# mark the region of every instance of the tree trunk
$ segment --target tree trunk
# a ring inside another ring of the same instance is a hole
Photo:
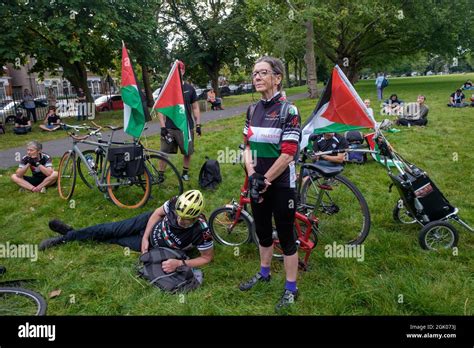
[[[285,67],[286,81],[286,85],[285,83],[286,88],[290,88],[291,87],[290,78],[289,68],[289,64],[287,60],[285,60]]]
[[[351,55],[347,54],[342,54],[344,55],[339,56],[337,62],[337,63],[348,79],[352,84],[356,83],[359,79],[358,72],[359,69],[357,60],[352,57],[348,58]]]
[[[302,81],[302,75],[303,65],[300,61],[299,68],[299,81],[298,85],[301,86],[303,84]]]
[[[296,57],[294,60],[295,65],[294,67],[294,71],[295,85],[298,85],[298,61]]]
[[[316,61],[314,49],[314,31],[313,24],[312,20],[307,20],[305,24],[306,30],[306,46],[305,61],[307,72],[307,81],[309,96],[309,98],[314,99],[318,98],[317,81],[317,74]]]
[[[209,72],[209,76],[211,79],[211,85],[214,90],[214,91],[216,94],[216,96],[221,97],[219,88],[218,83],[219,73],[220,67],[212,67],[214,68],[210,71]]]
[[[151,88],[150,81],[149,72],[147,67],[146,64],[140,64],[142,68],[142,73],[143,87],[145,91],[146,99],[148,108],[149,107],[153,107],[153,92]]]
[[[82,88],[83,92],[85,93],[87,102],[93,102],[93,99],[87,83],[87,70],[84,63],[80,62],[75,62],[74,65],[76,66],[78,74],[79,81],[79,86],[76,87],[76,90],[78,87]]]
[[[88,102],[92,102],[93,100],[92,96],[87,84],[87,72],[84,64],[80,62],[75,62],[72,64],[66,62],[63,66],[63,76],[68,80],[69,80],[72,85],[76,90],[76,91],[80,88],[82,88],[86,96]]]

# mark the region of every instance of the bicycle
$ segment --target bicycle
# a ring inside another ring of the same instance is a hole
[[[134,145],[143,146],[145,165],[148,170],[152,186],[157,186],[163,197],[171,197],[183,193],[183,181],[177,169],[165,153],[145,147],[139,139],[135,143],[115,142],[109,139],[112,145]],[[103,168],[104,160],[107,156],[104,145],[98,146],[94,149],[89,149],[82,152],[86,158],[92,159],[93,167],[99,175]],[[88,179],[93,177],[87,169],[82,169],[82,162],[78,157],[77,166],[79,175],[84,183],[91,189],[95,186],[95,182],[90,183]],[[116,193],[109,197],[116,205],[121,206],[121,202]],[[99,131],[94,134],[98,137],[98,142],[103,144],[102,135]],[[105,128],[95,123],[91,122],[97,129]],[[165,162],[165,169],[161,170],[160,162]],[[114,130],[121,129],[121,128],[114,128]],[[162,170],[162,176],[159,175]]]
[[[348,232],[339,238],[342,242],[354,245],[361,244],[367,237],[370,227],[370,213],[366,201],[356,186],[339,173],[343,171],[343,166],[327,167],[304,163],[308,155],[303,151],[302,163],[297,183],[297,206],[294,227],[297,237],[298,250],[303,256],[300,260],[300,267],[306,269],[310,255],[321,236],[330,238],[334,241],[339,242],[336,238],[341,234],[331,235],[335,233],[325,222],[326,218],[321,219],[320,215],[314,215],[315,210],[322,215],[337,216],[340,212],[344,212],[342,223],[347,223],[345,216],[353,216],[352,212],[346,215],[345,210],[349,210],[351,206],[341,208],[335,202],[345,197],[344,190],[336,188],[341,187],[348,188],[350,193],[355,197],[362,215],[360,229],[355,238],[346,238],[346,234],[353,235]],[[244,183],[240,190],[240,197],[238,203],[233,199],[231,204],[218,208],[211,213],[209,220],[209,224],[212,235],[217,242],[229,246],[237,246],[254,241],[258,246],[258,241],[253,218],[246,208],[250,202],[248,177],[246,172]],[[274,228],[273,237],[275,250],[274,257],[283,258],[277,235]],[[303,182],[303,173],[305,169],[316,174],[311,175]],[[308,193],[311,187],[318,191],[314,200]],[[317,155],[334,154],[337,150],[317,153]],[[327,233],[323,231],[323,227],[328,229]],[[242,160],[240,159],[235,160],[234,164]],[[339,192],[343,192],[342,196]]]
[[[47,304],[44,298],[38,292],[15,286],[3,286],[10,284],[16,285],[23,281],[28,281],[26,280],[14,280],[12,281],[6,281],[0,282],[0,316],[10,316],[14,315],[21,316],[41,316],[46,314]],[[0,265],[0,275],[2,275],[6,272],[6,268]]]
[[[102,192],[104,192],[118,207],[132,209],[142,207],[147,201],[151,193],[150,174],[145,166],[143,173],[131,176],[113,176],[111,167],[105,159],[108,158],[108,154],[112,144],[113,133],[123,127],[104,126],[111,129],[112,133],[108,141],[102,141],[100,131],[102,127],[95,128],[87,126],[78,126],[62,124],[64,128],[76,131],[85,130],[90,132],[86,135],[77,137],[74,133],[68,132],[73,141],[73,145],[72,150],[66,151],[60,160],[58,180],[58,190],[60,197],[66,200],[71,199],[75,187],[77,171],[85,184],[90,188],[92,187],[91,183],[86,179],[85,171],[93,178],[95,186]],[[96,150],[85,150],[84,152],[78,147],[78,143],[86,144],[96,146]],[[98,142],[86,140],[91,136],[98,136]]]
[[[354,149],[340,149],[312,154],[305,151],[303,152],[301,168],[297,184],[297,196],[300,207],[313,210],[318,217],[319,223],[318,236],[325,244],[334,242],[338,244],[359,245],[363,243],[369,234],[371,223],[370,212],[367,202],[357,186],[346,177],[341,174],[344,169],[343,165],[326,166],[318,163],[304,163],[308,157],[345,152],[370,152],[370,150]],[[304,178],[303,173],[305,169],[312,173]]]

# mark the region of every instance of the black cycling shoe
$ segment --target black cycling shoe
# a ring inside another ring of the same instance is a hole
[[[65,243],[66,243],[65,237],[63,236],[59,236],[57,237],[49,238],[42,241],[39,245],[39,250],[41,250],[41,251],[51,247]]]
[[[249,281],[242,283],[238,286],[241,291],[245,291],[249,290],[257,284],[257,283],[262,282],[268,282],[271,280],[271,276],[269,275],[268,277],[264,277],[259,273],[256,274],[256,275],[252,277]]]
[[[295,292],[285,289],[281,298],[275,307],[276,312],[280,312],[285,309],[289,308],[296,300],[298,296],[298,288]]]
[[[51,230],[63,235],[68,234],[66,233],[74,229],[70,226],[59,220],[55,219],[50,221],[49,222],[49,227]]]

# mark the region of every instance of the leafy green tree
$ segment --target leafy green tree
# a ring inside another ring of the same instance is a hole
[[[87,71],[105,76],[121,53],[121,43],[123,39],[132,51],[132,57],[136,57],[137,61],[147,67],[154,67],[164,44],[156,38],[157,24],[155,14],[159,4],[157,0],[114,0],[92,2],[85,0],[22,0],[18,1],[6,0],[0,4],[0,30],[7,35],[0,36],[0,61],[16,62],[18,57],[33,57],[37,60],[32,71],[41,73],[61,68],[64,76],[77,88],[82,88],[87,94],[89,100],[92,100],[87,85]]]
[[[211,81],[213,88],[218,92],[218,79],[220,70],[226,63],[229,67],[234,66],[238,69],[243,65],[247,65],[250,58],[248,54],[256,41],[256,35],[252,32],[247,30],[248,17],[246,3],[242,0],[227,1],[221,0],[210,0],[206,1],[192,0],[185,1],[171,0],[163,3],[158,15],[159,20],[161,24],[160,29],[161,34],[172,39],[174,44],[171,54],[183,60],[188,65],[192,75],[193,71],[202,69]]]

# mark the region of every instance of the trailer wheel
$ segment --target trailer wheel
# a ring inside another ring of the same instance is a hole
[[[458,233],[456,229],[449,223],[445,221],[433,221],[424,226],[421,230],[419,234],[419,243],[422,248],[426,250],[433,250],[448,249],[456,247],[459,239]]]

